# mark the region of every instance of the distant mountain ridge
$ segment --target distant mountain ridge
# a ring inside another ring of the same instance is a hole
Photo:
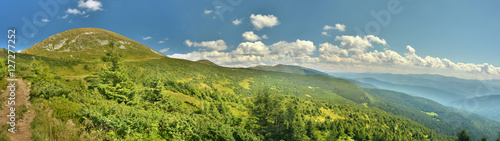
[[[469,112],[476,113],[482,115],[486,117],[492,118],[497,120],[500,121],[500,95],[489,95],[485,96],[481,96],[470,98],[463,99],[454,101],[450,103],[451,106],[459,108]]]
[[[121,54],[127,59],[134,60],[148,58],[158,58],[166,56],[138,42],[113,32],[104,29],[96,28],[78,28],[69,30],[53,35],[29,48],[25,49],[20,53],[34,54],[51,58],[60,59],[80,59],[85,61],[98,59],[107,52],[113,50]],[[110,43],[114,43],[114,48],[111,47]]]
[[[250,69],[256,69],[260,70],[273,71],[280,72],[297,74],[312,75],[316,75],[329,76],[329,75],[323,72],[316,70],[304,67],[291,65],[278,64],[278,65],[273,66],[269,66],[261,65],[253,67],[250,67]]]
[[[392,90],[409,94],[409,95],[427,98],[438,102],[444,105],[451,106],[498,120],[500,120],[500,107],[500,94],[500,80],[481,80],[463,79],[438,75],[426,74],[392,74],[384,73],[380,74],[374,73],[330,73],[330,75],[349,80],[365,88],[372,88],[368,86],[375,86],[376,88],[383,89]]]

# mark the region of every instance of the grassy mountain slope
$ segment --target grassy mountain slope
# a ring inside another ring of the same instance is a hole
[[[164,55],[142,44],[123,36],[107,30],[96,28],[80,28],[76,29],[73,29],[60,33],[54,35],[36,44],[29,48],[22,51],[22,53],[35,54],[38,56],[43,56],[51,58],[73,60],[92,61],[99,60],[102,55],[112,50],[112,49],[108,44],[113,42],[117,48],[116,51],[126,57],[126,59],[134,60],[138,60],[163,57]]]
[[[250,69],[257,69],[261,70],[272,71],[281,72],[298,74],[313,75],[318,75],[329,76],[328,74],[312,69],[299,66],[288,65],[278,64],[279,65],[271,66],[265,66],[259,65],[261,66],[250,67]]]
[[[36,45],[16,57],[20,76],[32,81],[32,100],[37,112],[37,119],[32,125],[34,132],[33,138],[40,139],[68,140],[69,137],[90,140],[113,140],[117,139],[134,140],[198,140],[202,139],[219,140],[352,140],[442,140],[456,132],[456,128],[434,128],[420,121],[430,118],[413,118],[400,113],[406,110],[399,107],[413,108],[409,112],[415,114],[421,104],[408,105],[404,103],[390,104],[397,99],[390,99],[393,94],[386,92],[379,93],[371,90],[366,90],[347,80],[318,75],[308,75],[242,68],[228,68],[215,65],[208,61],[191,61],[160,56],[155,56],[156,52],[143,47],[144,54],[152,54],[152,58],[143,58],[128,49],[113,49],[109,45],[95,45],[95,40],[82,40],[81,43],[91,45],[81,51],[70,52],[54,51],[66,47],[75,47],[70,45],[57,49],[40,47]],[[461,118],[455,121],[469,120],[478,126],[470,130],[488,130],[488,136],[492,128],[470,118]],[[85,36],[89,29],[63,31],[69,36],[56,38],[75,38],[79,35]],[[98,34],[109,35],[105,40],[118,41],[124,38],[104,30]],[[113,53],[96,52],[88,55],[95,48],[109,48]],[[50,37],[43,44],[55,44],[61,40],[50,41]],[[61,131],[76,131],[64,136]],[[441,136],[431,129],[440,129]],[[389,108],[395,108],[398,112],[394,112]],[[452,126],[447,123],[437,125]],[[60,57],[78,59],[59,59]]]
[[[63,75],[60,79],[50,75],[59,76],[55,68],[62,67],[88,66],[93,69],[96,62],[73,62],[37,56],[34,61],[31,54],[18,54],[21,76],[32,81],[32,105],[37,114],[33,123],[33,138],[37,140],[49,139],[62,140],[97,140],[101,139],[112,140],[120,139],[131,140],[156,140],[160,139],[173,140],[280,140],[339,140],[403,140],[444,139],[433,131],[409,119],[393,115],[379,109],[363,107],[331,91],[350,94],[360,90],[357,86],[340,79],[333,79],[321,76],[312,76],[313,80],[308,80],[307,75],[293,74],[247,69],[226,68],[198,62],[170,58],[154,59],[142,62],[125,62],[116,70],[110,70],[111,62],[101,62],[102,67],[91,70],[82,77]],[[337,97],[332,101],[314,100],[314,97],[302,98],[288,94],[297,91],[306,91],[313,96],[318,95]],[[352,87],[351,91],[326,88],[317,88],[329,85],[338,85],[338,87]],[[267,98],[258,98],[259,90],[268,87]],[[120,98],[121,94],[132,97],[125,102]],[[319,80],[321,83],[305,82],[299,83],[299,81],[310,81]],[[348,104],[339,104],[334,101],[342,101]],[[276,123],[259,119],[271,119]],[[312,86],[303,88],[304,83]],[[108,76],[117,76],[110,80]],[[341,86],[335,83],[346,83]]]

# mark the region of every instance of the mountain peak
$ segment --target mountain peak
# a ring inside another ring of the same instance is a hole
[[[218,66],[218,65],[209,60],[205,59],[200,59],[202,60],[195,61],[197,62],[210,65],[217,66]]]
[[[78,28],[69,30],[53,35],[29,48],[22,51],[22,53],[32,54],[46,57],[59,59],[64,58],[70,58],[91,60],[101,58],[97,56],[103,55],[107,52],[113,50],[123,55],[127,59],[133,59],[156,58],[163,57],[166,56],[140,43],[121,35],[104,29],[96,28]],[[114,48],[109,44],[114,42]]]

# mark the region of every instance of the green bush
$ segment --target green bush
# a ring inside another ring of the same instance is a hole
[[[52,97],[63,96],[67,96],[71,91],[71,89],[66,86],[61,84],[57,81],[40,81],[38,82],[37,82],[32,85],[32,89],[30,92],[30,96],[34,97],[38,97],[48,99]]]
[[[55,79],[59,80],[63,78],[60,76],[54,76],[54,80]]]

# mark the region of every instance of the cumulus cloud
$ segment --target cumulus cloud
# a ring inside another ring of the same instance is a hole
[[[406,46],[406,52],[400,53],[387,49],[380,51],[376,50],[367,52],[366,48],[371,47],[373,43],[385,45],[387,44],[384,39],[371,35],[365,36],[337,36],[336,40],[341,42],[337,44],[327,42],[319,44],[318,52],[318,56],[315,56],[316,47],[312,41],[302,40],[298,39],[294,42],[282,41],[267,45],[259,41],[248,41],[240,43],[235,50],[223,52],[219,50],[197,51],[185,54],[174,54],[169,57],[193,60],[208,59],[220,65],[231,67],[245,67],[259,65],[292,64],[299,65],[307,65],[308,67],[319,68],[323,70],[345,68],[350,70],[363,71],[406,73],[420,73],[424,70],[432,70],[441,69],[436,72],[446,72],[442,75],[461,77],[483,75],[495,75],[499,78],[500,68],[494,66],[487,63],[480,64],[453,62],[448,59],[428,56],[424,57],[417,55],[416,50],[410,46]],[[185,44],[189,46],[195,46],[211,48],[216,48],[208,46],[221,46],[214,41],[207,41],[199,43],[186,40]]]
[[[265,33],[264,36],[263,34],[261,38],[266,39],[268,39],[268,37]]]
[[[189,46],[190,47],[192,46],[197,47],[208,48],[206,49],[217,51],[226,50],[227,48],[227,46],[224,40],[208,41],[196,42],[192,42],[189,40],[185,40],[185,44]]]
[[[150,36],[146,36],[148,37],[143,37],[143,40],[148,40],[153,38]]]
[[[161,40],[163,41],[158,41],[158,43],[163,44],[161,43],[165,43],[165,41]]]
[[[242,20],[238,19],[236,19],[233,21],[231,22],[235,25],[238,25],[242,23]]]
[[[259,30],[265,27],[272,27],[280,24],[278,20],[278,18],[273,15],[260,15],[262,14],[255,15],[253,14],[250,16],[251,22],[254,26],[256,30]]]
[[[341,32],[344,32],[346,27],[345,25],[337,23],[337,24],[334,25],[336,26],[325,25],[323,28],[323,30],[333,30],[333,29],[337,30]]]
[[[338,23],[334,25],[336,26],[332,29],[335,29],[341,32],[344,32],[346,27],[346,26],[342,24],[338,24]]]
[[[331,62],[340,62],[341,60],[340,56],[344,56],[342,57],[348,56],[348,51],[344,49],[342,49],[335,45],[333,45],[330,43],[326,42],[319,45],[320,47],[318,50],[320,58],[326,61]]]
[[[407,53],[405,53],[406,59],[413,64],[419,66],[426,66],[427,64],[426,60],[422,59],[420,56],[416,55],[414,48],[410,47],[412,46],[408,46],[406,47]]]
[[[85,0],[80,0],[78,3],[78,7],[80,8],[84,8],[88,10],[89,11],[93,11],[102,10],[102,3],[96,0],[91,0],[83,1]]]
[[[385,40],[386,39],[382,39],[373,35],[369,35],[365,36],[365,38],[372,42],[375,42],[380,44],[385,45],[387,44]]]
[[[164,53],[168,52],[169,48],[164,48],[159,51],[159,52]]]
[[[204,10],[204,14],[209,14],[213,12],[213,10]]]
[[[325,36],[331,36],[326,32],[322,32],[321,34]]]
[[[341,42],[341,46],[345,48],[350,52],[351,52],[355,54],[361,54],[365,52],[367,47],[373,47],[372,42],[373,42],[381,44],[386,45],[385,40],[384,40],[372,35],[364,36],[365,37],[356,36],[352,36],[345,35],[341,36],[337,36],[335,39],[336,41],[340,41]]]
[[[323,28],[323,30],[331,30],[335,28],[333,26],[325,25]]]
[[[254,55],[264,55],[269,53],[270,52],[268,47],[263,43],[260,41],[256,41],[258,42],[244,42],[239,44],[236,50],[231,53],[233,53],[237,54]]]
[[[248,32],[245,32],[242,34],[243,40],[252,41],[256,41],[261,39],[262,38],[257,35],[253,33],[255,32],[251,31],[246,31]]]
[[[380,52],[376,50],[372,52],[362,53],[364,54],[358,54],[351,56],[352,59],[358,61],[358,62],[369,63],[374,63],[379,64],[383,63],[395,65],[407,65],[408,63],[408,61],[403,57],[396,52],[395,52],[391,50],[385,50],[384,52]]]
[[[271,48],[272,53],[280,55],[288,55],[293,57],[297,57],[310,55],[314,53],[312,52],[315,51],[316,47],[313,43],[312,41],[309,41],[297,39],[295,42],[291,42],[281,41],[270,45],[270,50]]]
[[[42,22],[46,22],[44,23],[51,21],[47,19],[41,19]]]
[[[66,12],[67,13],[77,15],[81,15],[85,14],[85,11],[81,11],[77,9],[74,9],[68,8]]]
[[[208,59],[220,65],[230,66],[235,67],[245,67],[255,65],[278,64],[278,63],[287,64],[292,64],[308,62],[318,62],[319,58],[310,56],[314,51],[316,49],[312,41],[298,40],[294,42],[281,41],[271,45],[266,45],[260,41],[252,42],[243,42],[238,45],[236,49],[230,52],[210,51],[205,51],[201,52],[195,51],[190,53],[184,54],[174,54],[169,57],[193,60]],[[185,43],[194,46],[193,42],[186,40]]]

